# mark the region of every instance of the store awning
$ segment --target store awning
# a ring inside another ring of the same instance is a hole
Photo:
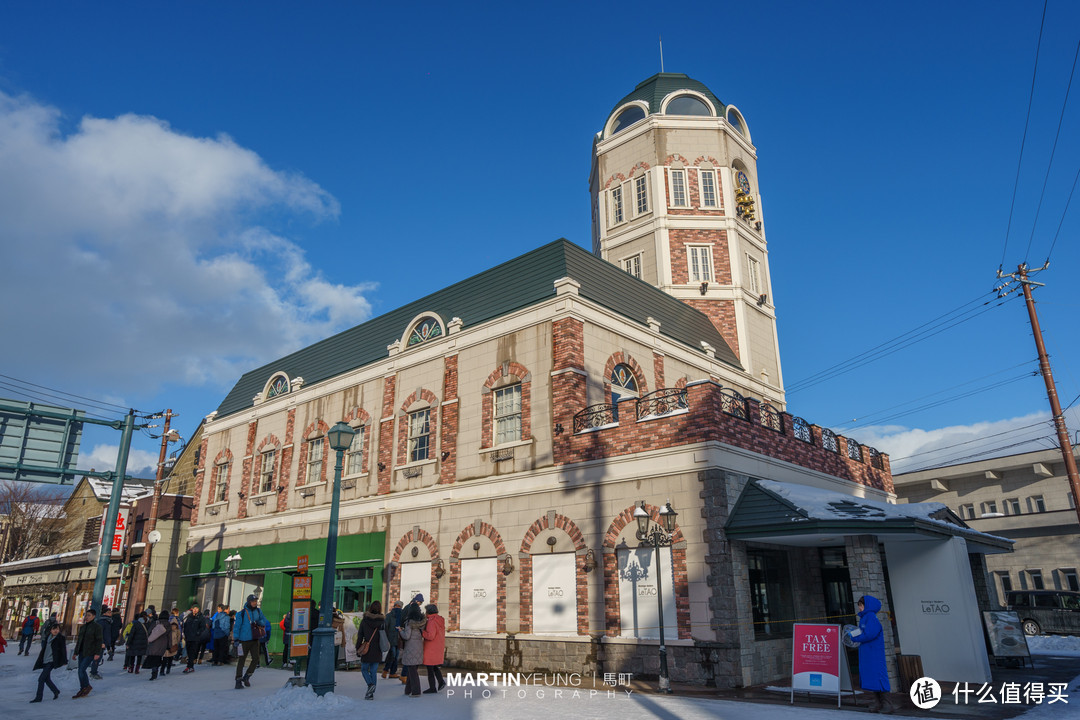
[[[980,532],[970,528],[946,506],[940,503],[891,504],[809,486],[752,478],[735,503],[725,528],[728,539],[768,542],[785,545],[812,546],[842,545],[845,536],[874,534],[884,541],[906,541],[962,537],[972,552],[994,554],[1012,551],[1013,540]]]

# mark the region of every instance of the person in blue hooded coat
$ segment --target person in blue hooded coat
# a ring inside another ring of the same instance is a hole
[[[881,610],[881,602],[873,596],[865,595],[858,600],[859,627],[849,632],[849,636],[858,649],[860,684],[863,690],[874,693],[870,708],[871,712],[892,713],[895,709],[886,695],[891,689],[886,663],[883,630],[876,614]]]

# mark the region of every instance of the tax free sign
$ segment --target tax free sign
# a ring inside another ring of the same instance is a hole
[[[807,624],[794,624],[792,680],[793,693],[797,691],[832,694],[840,692],[840,667],[843,644],[840,639],[840,629],[838,625]]]

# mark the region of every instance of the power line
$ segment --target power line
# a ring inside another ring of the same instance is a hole
[[[1045,23],[1047,0],[1044,0],[1044,5],[1037,44],[1029,101],[1025,123],[1013,192],[1001,262],[999,266],[999,271],[1003,269],[1015,206],[1024,151],[1029,124],[1037,73],[1038,62],[1041,46],[1041,40]]]
[[[1004,304],[1006,298],[993,305],[995,299],[987,300],[979,306],[956,315],[957,312],[979,300],[982,296],[879,345],[789,385],[786,392],[790,395],[846,373],[941,333]]]
[[[36,394],[23,388],[6,383],[0,382],[0,388],[3,388],[32,402],[51,404],[50,397],[66,403],[66,399],[55,396],[51,396],[47,393],[43,393],[38,390]],[[86,412],[86,417],[99,420],[103,420],[111,422],[117,418],[104,416]]]
[[[1026,263],[1033,239],[1044,198],[1057,146],[1071,88],[1077,64],[1077,59],[1080,55],[1080,42],[1078,42],[1064,100],[1059,118],[1059,122],[1040,196],[1029,240],[1025,254],[1025,263]]]
[[[1075,177],[1060,221],[1046,258],[1046,263],[1048,264],[1053,251],[1059,236],[1078,182],[1080,179],[1080,168]]]
[[[890,464],[901,462],[916,457],[933,453],[938,453],[942,451],[971,444],[984,442],[989,439],[1044,425],[1047,421],[1041,421],[1016,428],[1011,428],[1007,430],[989,435],[924,451],[906,456],[895,458],[890,458]]]
[[[111,407],[122,413],[126,413],[129,408],[125,406],[97,400],[72,393],[70,393],[9,376],[0,374],[0,377],[20,384],[45,390],[78,399],[103,407]]]
[[[996,457],[1000,451],[1016,447],[1027,445],[1049,439],[1054,439],[1055,435],[1051,434],[1022,440],[1006,445],[996,447],[964,456],[947,458],[941,459],[937,461],[912,470],[904,470],[903,473],[916,472],[931,468],[957,464],[979,458],[987,457],[992,455]]]

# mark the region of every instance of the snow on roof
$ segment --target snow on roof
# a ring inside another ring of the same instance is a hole
[[[52,562],[59,562],[65,559],[74,558],[83,555],[87,555],[91,549],[83,549],[64,553],[46,556],[42,556],[0,564],[0,571],[9,571],[17,569],[21,567]]]
[[[128,478],[121,491],[121,502],[128,503],[152,493],[153,481],[136,478]],[[109,502],[112,490],[112,483],[106,481],[99,478],[87,477],[85,479],[90,486],[97,499],[104,502]]]

